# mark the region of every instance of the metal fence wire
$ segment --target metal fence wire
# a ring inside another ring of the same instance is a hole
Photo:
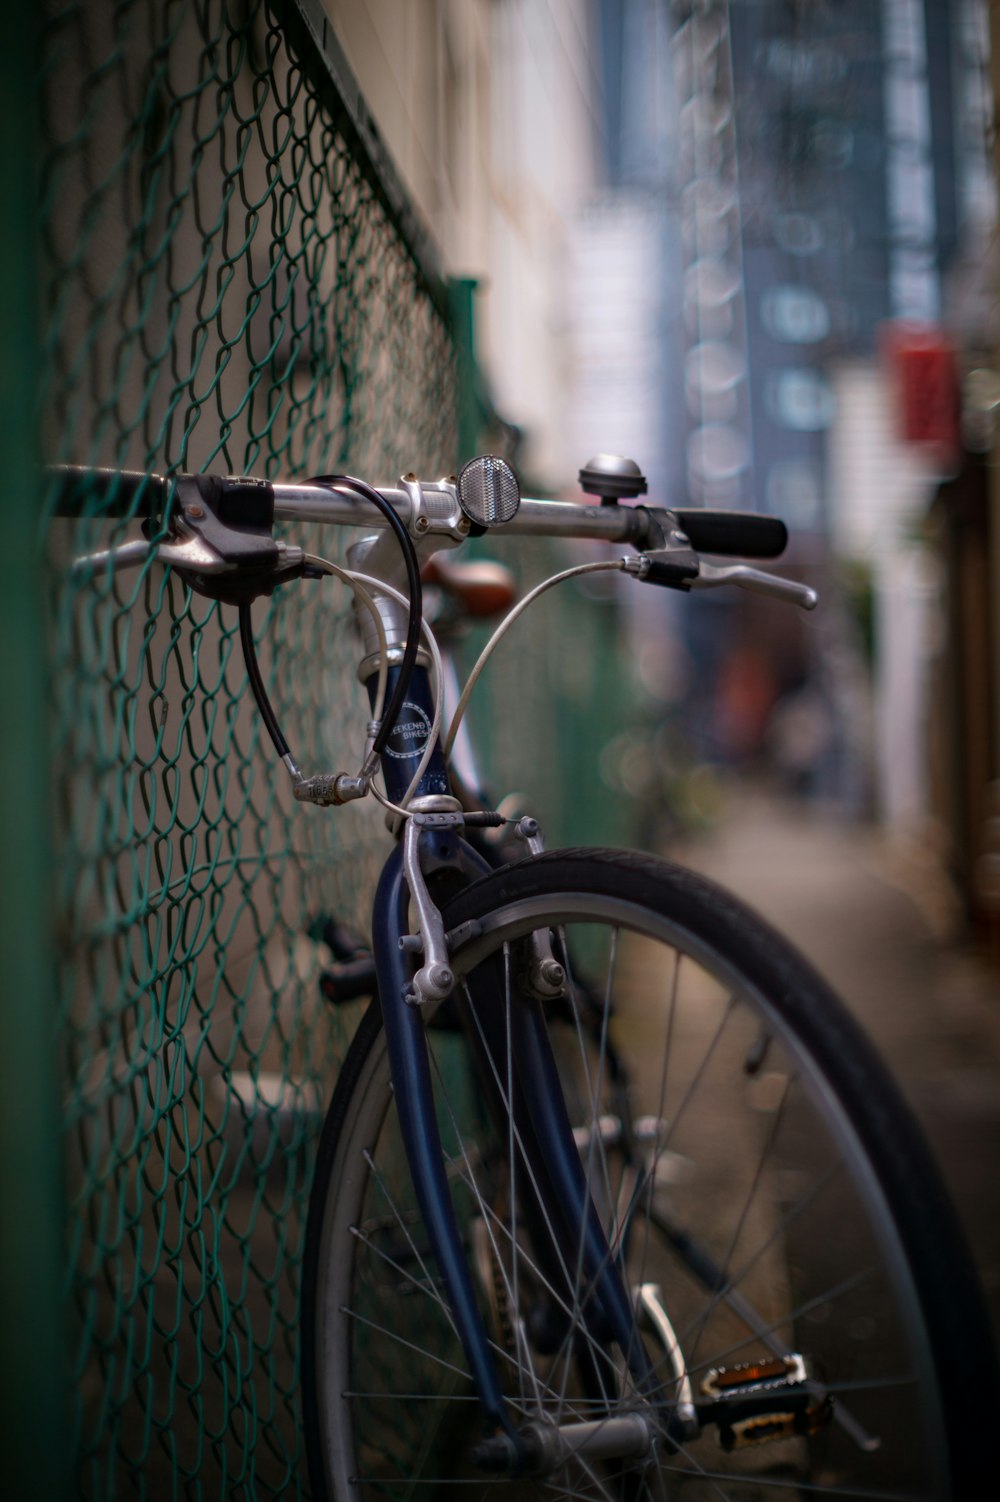
[[[299,1263],[314,1142],[356,1009],[329,1010],[316,983],[328,955],[311,935],[322,913],[365,931],[365,903],[386,838],[377,808],[355,804],[335,813],[296,806],[248,702],[235,611],[200,598],[159,567],[79,578],[70,559],[142,534],[137,517],[113,517],[96,491],[77,519],[58,518],[52,489],[45,526],[59,1023],[67,1170],[66,1293],[70,1322],[76,1491],[87,1498],[295,1498],[306,1491],[297,1380]],[[45,461],[170,473],[209,469],[290,479],[345,469],[375,479],[447,472],[458,456],[460,362],[448,304],[418,227],[314,0],[50,0],[43,35],[40,99],[42,340],[39,427]],[[367,717],[355,669],[348,604],[329,580],[302,582],[257,605],[255,623],[270,694],[300,765],[317,772],[354,764]],[[550,729],[559,643],[594,613],[577,602],[542,618],[546,703],[532,701],[532,780],[559,786],[560,736]],[[513,674],[477,708],[481,726],[514,725],[524,697]],[[588,723],[594,685],[576,658],[575,680],[562,697]],[[591,625],[593,661],[610,683],[608,615]],[[300,527],[295,539],[329,555],[337,544]]]
[[[317,913],[331,912],[364,932],[363,901],[385,833],[371,809],[355,806],[330,817],[292,805],[248,703],[234,610],[200,599],[159,568],[74,581],[69,558],[140,534],[135,520],[107,520],[95,495],[89,517],[47,524],[60,1019],[68,1173],[67,1253],[79,1493],[91,1497],[295,1497],[304,1487],[296,1370],[298,1270],[313,1140],[354,1013],[325,1010],[316,983],[324,953],[308,934]],[[297,6],[215,0],[88,0],[49,8],[42,68],[43,453],[47,461],[170,472],[207,469],[288,478],[346,470],[384,479],[408,468],[439,475],[456,459],[456,362],[445,307],[408,225],[360,142]],[[324,581],[289,588],[258,609],[259,647],[280,719],[305,767],[330,770],[356,759],[367,718],[354,677],[347,606]],[[327,554],[332,542],[296,535]]]

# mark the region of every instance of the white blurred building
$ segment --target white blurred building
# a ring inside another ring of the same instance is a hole
[[[927,461],[900,439],[892,391],[882,370],[873,362],[860,360],[839,365],[830,373],[836,413],[827,445],[827,492],[830,498],[831,542],[838,556],[863,562],[870,569],[877,650],[873,667],[873,749],[876,813],[889,828],[901,834],[922,835],[929,811],[927,720],[929,697],[929,675],[937,616],[937,586],[932,560],[918,537],[937,483]]]
[[[324,0],[332,25],[385,143],[437,246],[444,274],[477,279],[477,352],[500,413],[525,431],[524,468],[533,481],[561,491],[593,449],[607,446],[598,434],[576,449],[568,440],[570,394],[577,358],[572,345],[578,325],[564,290],[575,277],[581,207],[592,200],[601,170],[600,80],[587,0],[509,0],[503,5],[476,0]]]

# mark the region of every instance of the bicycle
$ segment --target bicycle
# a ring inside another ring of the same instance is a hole
[[[633,462],[598,455],[580,473],[599,506],[523,500],[510,467],[486,455],[449,480],[380,487],[339,475],[291,486],[229,477],[65,473],[62,510],[101,488],[109,508],[144,513],[151,536],[76,561],[83,572],[161,559],[200,592],[237,607],[251,690],[298,800],[327,806],[375,795],[398,835],[372,903],[376,994],[350,1046],[320,1137],[305,1253],[302,1306],[302,1390],[311,1483],[315,1497],[428,1495],[450,1482],[591,1497],[961,1497],[988,1472],[997,1373],[974,1274],[926,1147],[878,1059],[826,986],[776,932],[714,884],[651,856],[608,850],[544,851],[537,822],[485,807],[473,776],[453,776],[448,762],[474,682],[498,638],[549,585],[600,568],[684,592],[735,584],[811,609],[812,590],[747,564],[709,564],[699,554],[776,558],[787,541],[782,522],[755,514],[644,506],[645,481]],[[249,602],[298,577],[335,574],[354,590],[371,714],[358,773],[303,775],[274,716],[256,660]],[[422,611],[421,559],[496,525],[511,533],[604,539],[632,550],[552,576],[512,609],[480,658],[442,736],[442,658]],[[366,529],[343,568],[273,536],[274,521],[301,519]],[[492,829],[521,847],[521,859],[486,858],[482,839]]]

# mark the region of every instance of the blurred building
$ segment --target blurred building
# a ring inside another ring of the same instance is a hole
[[[969,368],[995,363],[988,261],[996,201],[987,141],[992,113],[986,0],[850,0],[835,6],[680,0],[423,0],[324,0],[336,33],[378,128],[437,243],[445,272],[476,281],[477,347],[498,408],[525,433],[522,465],[529,480],[565,494],[591,450],[626,451],[645,468],[656,500],[756,507],[783,515],[794,537],[788,564],[824,590],[824,610],[811,623],[718,597],[686,602],[683,613],[651,591],[633,602],[639,639],[661,641],[666,659],[684,632],[692,717],[707,751],[728,755],[717,726],[720,686],[750,669],[729,660],[737,642],[770,671],[773,704],[823,706],[827,743],[801,785],[873,810],[897,833],[924,837],[932,823],[968,885],[981,854],[1000,709],[978,709],[983,684],[1000,706],[1000,653],[983,647],[970,667],[969,642],[1000,639],[993,579],[999,546],[981,461],[963,467],[938,444],[907,441],[898,401],[898,365],[885,364],[894,331],[914,329],[942,349],[940,400],[955,402],[945,334]],[[920,538],[931,503],[942,545],[936,559]],[[994,560],[973,590],[957,584],[987,558]],[[651,675],[683,690],[677,673],[654,664]],[[758,742],[768,751],[768,714],[760,714]],[[866,652],[874,691],[862,688]]]
[[[976,0],[887,0],[875,7],[851,0],[839,6],[693,5],[677,12],[683,131],[691,136],[682,191],[699,206],[697,226],[721,219],[694,269],[703,309],[686,357],[689,434],[687,478],[693,498],[757,506],[783,515],[795,538],[791,555],[825,594],[822,622],[806,634],[804,670],[818,684],[832,718],[833,756],[819,790],[857,797],[867,783],[874,811],[896,833],[924,837],[941,802],[941,754],[928,751],[934,689],[931,668],[939,616],[933,561],[918,537],[935,489],[954,461],[940,429],[955,426],[954,362],[945,328],[957,294],[973,304],[968,268],[990,232],[996,209],[986,154],[986,8]],[[871,724],[858,688],[857,658],[866,641],[872,653]],[[849,562],[851,590],[840,589],[830,559]],[[734,206],[740,228],[737,247],[724,229]],[[909,409],[900,405],[900,387],[910,380]],[[979,305],[965,324],[985,328]],[[721,634],[710,627],[702,651]]]
[[[944,850],[968,914],[979,931],[988,933],[996,950],[1000,938],[1000,505],[997,477],[997,414],[1000,409],[1000,310],[997,281],[995,129],[1000,43],[996,6],[968,3],[958,7],[956,61],[960,82],[956,131],[956,180],[963,230],[943,291],[943,317],[955,356],[958,393],[953,461],[935,492],[927,524],[938,567],[939,609],[930,722],[933,805],[943,834]]]
[[[738,99],[741,67],[763,66],[748,130],[761,147],[741,159],[756,488],[761,503],[782,506],[781,475],[794,477],[799,501],[837,557],[852,562],[866,608],[855,624],[871,632],[874,808],[892,832],[931,841],[955,876],[973,917],[986,910],[996,820],[996,530],[981,449],[992,440],[981,416],[996,401],[988,371],[997,339],[994,251],[997,188],[989,155],[993,121],[987,6],[979,0],[884,0],[880,7],[805,8],[762,38],[773,9],[732,6]]]
[[[587,0],[505,0],[423,0],[418,6],[394,0],[324,0],[334,31],[383,139],[433,236],[445,274],[476,282],[476,347],[498,409],[524,432],[523,468],[533,482],[558,491],[589,454],[574,455],[567,470],[568,395],[572,356],[564,287],[580,205],[592,197],[602,161],[601,83]]]

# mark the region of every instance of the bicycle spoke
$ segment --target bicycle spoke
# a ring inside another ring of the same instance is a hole
[[[398,1274],[401,1279],[415,1290],[427,1296],[443,1313],[454,1333],[456,1333],[450,1312],[440,1295],[435,1292],[434,1283],[429,1277],[417,1278],[386,1252],[380,1248],[359,1229],[355,1228],[354,1234],[359,1243],[375,1257]]]
[[[601,1186],[609,1208],[615,1203],[608,1170],[607,1156],[600,1131],[595,1129],[601,1120],[608,1044],[608,1031],[612,1006],[612,987],[620,932],[616,927],[612,932],[597,1047],[597,1068],[595,1079],[589,1061],[588,1040],[583,1030],[579,987],[575,980],[564,925],[558,930],[566,967],[566,982],[570,1000],[579,1066],[585,1082],[590,1112],[590,1125],[586,1166],[587,1183],[592,1182],[594,1159],[599,1158],[603,1182]]]
[[[571,1306],[546,1277],[543,1271],[523,1249],[521,1255],[523,1265],[562,1312],[571,1318],[580,1311],[577,1306]],[[617,1369],[611,1356],[602,1345],[594,1340],[584,1328],[576,1331],[577,1335],[586,1339],[592,1354],[599,1355],[607,1366],[609,1373],[616,1373]],[[508,1228],[492,1208],[483,1204],[484,1212],[496,1229],[504,1234],[505,1240],[509,1238]]]
[[[660,1072],[659,1091],[654,1110],[655,1119],[659,1121],[666,1119],[666,1110],[669,1070],[672,1053],[672,1043],[680,980],[682,956],[676,949],[673,953],[673,964],[668,998],[663,1050],[663,1062]],[[655,1173],[649,1172],[647,1176],[648,1186],[646,1194],[645,1217],[643,1224],[643,1245],[640,1260],[640,1277],[644,1282],[648,1251],[649,1229],[653,1195],[655,1187]],[[654,1150],[658,1154],[661,1149],[658,1141]]]
[[[495,1210],[485,1199],[474,1171],[470,1157],[466,1150],[466,1135],[460,1131],[438,1059],[432,1051],[431,1064],[439,1085],[438,1101],[446,1110],[462,1149],[462,1161],[446,1156],[446,1164],[474,1196],[490,1243],[494,1269],[499,1272],[504,1282],[506,1297],[516,1299],[515,1287],[507,1271],[499,1244],[494,1233],[496,1228],[503,1231],[505,1241],[509,1241],[512,1235]],[[503,1346],[491,1340],[491,1346],[502,1354],[517,1372],[519,1380],[523,1382],[521,1363],[513,1359]],[[531,1380],[536,1389],[535,1398],[540,1405],[542,1396],[533,1362],[530,1368]],[[526,1395],[521,1391],[522,1402]],[[512,1307],[517,1308],[518,1304],[514,1302]]]
[[[562,1247],[562,1240],[555,1227],[536,1176],[530,1166],[521,1136],[515,1125],[513,1129],[514,1140],[527,1174],[529,1187],[535,1198],[552,1249],[556,1255],[560,1272],[566,1280],[567,1287],[574,1288],[578,1286],[571,1276]],[[576,1328],[576,1334],[584,1336],[592,1353],[601,1353],[602,1359],[610,1363],[610,1358],[599,1343],[593,1340],[585,1325]],[[491,1071],[496,1085],[501,1092],[504,1106],[512,1120],[514,1115],[495,1066],[491,1060]],[[549,1279],[542,1277],[544,1287],[551,1297],[558,1299],[559,1295]],[[473,1019],[481,1038],[483,1035],[474,1008],[470,1008]],[[573,1314],[582,1313],[583,1305],[573,1306]]]
[[[785,1213],[767,1239],[726,1283],[723,1287],[713,1293],[710,1308],[715,1306],[731,1291],[737,1289],[762,1258],[788,1230],[800,1216],[827,1190],[842,1167],[839,1162],[830,1166],[822,1176],[811,1188],[808,1194],[801,1197],[794,1207]],[[686,1338],[692,1326],[687,1326],[679,1338]]]
[[[892,1218],[837,1095],[827,1093],[825,1068],[795,1036],[801,1013],[822,1014],[825,996],[782,1010],[791,957],[777,957],[774,1009],[757,1002],[772,982],[742,983],[738,966],[713,966],[710,942],[688,943],[683,929],[643,919],[650,890],[643,867],[624,896],[631,868],[599,854],[575,911],[573,889],[536,905],[532,861],[493,883],[512,916],[491,909],[487,877],[481,906],[454,910],[473,932],[460,993],[427,1033],[445,1170],[509,1417],[515,1427],[563,1425],[566,1450],[548,1474],[530,1478],[472,1472],[472,1452],[481,1438],[476,1396],[407,1179],[389,1091],[360,1132],[369,1189],[384,1223],[355,1208],[356,1283],[341,1280],[349,1327],[367,1333],[358,1362],[332,1390],[364,1437],[362,1502],[383,1491],[395,1502],[432,1495],[450,1483],[489,1496],[586,1502],[754,1501],[799,1496],[901,1502],[941,1495],[935,1378],[898,1289]],[[543,1013],[592,1208],[554,1203],[544,1122],[519,1075],[521,1009],[537,1006],[521,978],[535,932],[548,933],[566,976],[564,992]],[[610,1456],[601,1456],[603,1423],[645,1410],[624,1353],[608,1333],[594,1294],[612,1258],[636,1301],[637,1330],[657,1383],[650,1452],[627,1460],[613,1455],[632,1440],[628,1426],[608,1429]],[[740,1373],[755,1362],[802,1352],[807,1378],[775,1385],[774,1410]],[[681,1437],[677,1405],[711,1368],[719,1368],[727,1406],[696,1406],[705,1427]],[[731,1447],[756,1420],[774,1429],[774,1446]],[[608,1245],[591,1251],[578,1209],[597,1215]],[[609,867],[604,917],[595,898],[602,861]],[[565,857],[566,871],[592,857]],[[388,1460],[376,1458],[389,1432]],[[697,901],[684,912],[698,926]],[[574,1425],[582,1448],[572,1456]]]
[[[507,1296],[513,1298],[515,1294],[513,1282],[507,1273],[497,1236],[502,1234],[505,1244],[513,1246],[512,1231],[483,1196],[469,1163],[464,1174],[459,1160],[449,1158],[448,1165],[453,1167],[475,1198],[489,1235],[497,1267],[504,1281]],[[602,1345],[591,1337],[585,1326],[577,1321],[582,1306],[570,1306],[534,1261],[529,1258],[523,1249],[518,1248],[518,1258],[531,1273],[536,1282],[568,1317],[570,1328],[585,1339],[589,1350],[606,1366],[610,1375],[615,1374],[616,1368],[612,1357]],[[464,1148],[465,1137],[458,1128],[438,1062],[432,1056],[432,1066],[442,1087],[441,1100]],[[532,1382],[537,1384],[536,1401],[541,1404],[543,1396],[541,1381],[535,1363],[531,1361],[529,1369]],[[565,1366],[569,1361],[569,1352],[561,1348],[552,1362],[557,1365],[565,1355]],[[550,1385],[545,1384],[548,1395],[561,1401],[566,1398]],[[555,1240],[555,1232],[542,1203],[549,1235]],[[539,1187],[529,1169],[529,1180],[536,1193]],[[498,1089],[504,1089],[494,1067],[494,1074]],[[514,1133],[514,1140],[519,1150],[521,1146],[519,1133]],[[508,1109],[508,1118],[513,1121],[513,1113]],[[566,1265],[561,1261],[561,1269],[566,1274]],[[513,1362],[513,1358],[505,1351],[508,1361]]]
[[[747,1194],[729,1243],[728,1249],[722,1263],[721,1270],[725,1289],[729,1289],[728,1269],[736,1250],[752,1204],[759,1186],[766,1161],[779,1129],[788,1095],[788,1085],[786,1081],[780,1105],[774,1113],[752,1176]],[[686,1359],[689,1365],[694,1363],[698,1348],[713,1309],[717,1307],[722,1293],[721,1289],[709,1302],[703,1311],[689,1352],[685,1350]]]
[[[861,1502],[925,1502],[925,1498],[918,1493],[862,1487],[846,1486],[835,1483],[812,1483],[796,1478],[781,1477],[761,1472],[743,1472],[739,1473],[712,1471],[702,1468],[696,1471],[665,1462],[662,1467],[665,1471],[686,1476],[697,1475],[702,1479],[723,1481],[731,1485],[749,1485],[821,1496],[854,1498]]]
[[[606,1054],[607,1022],[610,1006],[610,992],[617,950],[618,930],[613,928],[610,938],[610,948],[605,979],[599,1052],[599,1076],[596,1083],[592,1082],[584,1060],[584,1077],[587,1082],[591,1106],[591,1117],[586,1168],[586,1182],[588,1186],[593,1182],[593,1166],[595,1153],[600,1140],[599,1121],[600,1078]],[[578,1243],[576,1251],[576,1264],[572,1287],[578,1288],[582,1286],[586,1244],[586,1216],[587,1206],[583,1206],[583,1218],[578,1230]],[[612,1203],[607,1175],[606,1156],[600,1141],[600,1154],[609,1207]],[[567,1352],[567,1358],[563,1364],[563,1391],[570,1375],[570,1362],[568,1358],[568,1342],[564,1338],[563,1347]],[[566,944],[564,929],[560,929],[564,952],[569,963],[569,950]]]
[[[362,1314],[356,1310],[344,1307],[340,1312],[347,1316],[349,1320],[363,1326],[377,1334],[385,1337],[391,1341],[422,1356],[436,1365],[460,1377],[466,1382],[472,1383],[471,1373],[459,1367],[432,1351],[407,1339],[398,1332]]]
[[[766,1325],[732,1345],[713,1354],[711,1358],[688,1368],[688,1375],[695,1375],[723,1362],[728,1357],[745,1348],[752,1340],[761,1338],[786,1324],[791,1324],[825,1303],[833,1303],[839,1298],[861,1286],[874,1275],[875,1269],[868,1267],[844,1280],[840,1285],[833,1287],[785,1312],[778,1320]]]
[[[346,1388],[343,1393],[344,1397],[359,1400],[390,1399],[394,1401],[405,1402],[440,1403],[442,1396],[438,1393],[429,1393],[425,1391],[398,1391],[385,1389],[369,1390]],[[471,1392],[466,1394],[450,1393],[448,1401],[452,1403],[465,1403],[471,1405],[478,1405],[480,1401],[477,1394]]]
[[[520,1243],[518,1223],[520,1188],[518,1181],[519,1156],[515,1149],[515,1113],[508,1106],[507,1161],[509,1178],[510,1249],[511,1257],[510,1295],[511,1299],[513,1337],[522,1359],[517,1362],[521,1401],[526,1400],[525,1373],[534,1390],[535,1403],[540,1405],[541,1395],[536,1366],[524,1335],[523,1324],[517,1312],[521,1307]],[[511,966],[512,960],[510,944],[505,944],[503,950],[504,1012],[504,1041],[506,1068],[507,1102],[513,1101],[514,1092],[514,1067]]]
[[[697,1094],[700,1084],[715,1054],[725,1030],[731,1020],[734,1004],[734,998],[730,997],[729,1002],[720,1019],[716,1029],[697,1069],[694,1073],[683,1094],[677,1110],[669,1120],[660,1151],[667,1150],[686,1111]]]
[[[458,1335],[451,1312],[440,1294],[436,1292],[436,1283],[418,1250],[386,1184],[383,1176],[374,1163],[370,1154],[366,1153],[365,1159],[380,1190],[395,1218],[424,1276],[423,1282],[406,1276],[431,1296],[443,1312],[453,1332]],[[402,1269],[368,1238],[359,1227],[353,1227],[353,1232],[363,1243],[402,1273]]]

